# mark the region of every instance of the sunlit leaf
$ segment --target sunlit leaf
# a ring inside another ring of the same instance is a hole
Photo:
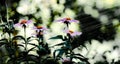
[[[27,51],[28,53],[34,49],[35,48],[37,47],[33,47]]]
[[[74,56],[68,56],[68,57],[76,59],[78,59],[87,63],[87,64],[91,64],[89,63],[87,58],[85,58]]]
[[[1,39],[0,42],[0,46],[5,45],[7,45],[8,44],[8,40],[6,39]]]
[[[53,56],[54,58],[59,57],[60,58],[65,52],[66,51],[62,49],[58,49],[53,52]],[[58,54],[56,56],[56,52],[58,52]]]
[[[25,46],[21,44],[17,44],[17,46],[23,47]]]
[[[22,36],[16,36],[12,38],[12,42],[14,40],[22,40],[26,41],[24,37]]]
[[[59,46],[64,45],[66,43],[62,42],[64,43],[60,43],[52,46],[50,47]]]
[[[27,43],[30,45],[34,45],[32,46],[38,47],[38,45],[32,43]],[[25,44],[25,43],[24,42],[24,44]]]
[[[27,41],[32,40],[30,39],[34,37],[31,36],[27,38]]]

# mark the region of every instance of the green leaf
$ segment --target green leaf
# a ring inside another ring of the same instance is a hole
[[[37,47],[34,47],[32,48],[27,51],[29,53],[31,51],[35,48]]]
[[[27,56],[27,60],[35,62],[38,62],[39,61],[38,56],[32,55],[34,54],[30,54],[28,55]]]
[[[52,46],[50,47],[59,46],[64,45],[66,43],[62,42],[64,43],[60,43]]]
[[[66,51],[62,49],[58,49],[53,52],[53,56],[54,58],[58,57],[62,57],[62,56],[65,52]],[[58,52],[58,54],[56,56],[56,52]]]
[[[53,58],[57,59],[56,58],[56,52],[60,50],[61,49],[58,49],[54,51],[53,54]]]
[[[9,44],[8,43],[8,41],[5,37],[4,39],[1,39],[0,42],[0,46],[5,45]]]
[[[17,46],[19,46],[23,47],[25,46],[21,44],[17,44]]]
[[[63,36],[62,35],[58,35],[54,37],[49,38],[52,39],[62,39],[63,41]]]
[[[32,43],[29,43],[27,44],[32,45],[36,47],[40,50],[40,46]],[[25,44],[25,43],[24,42],[24,44]]]
[[[32,46],[38,47],[38,45],[32,43],[27,43],[30,45],[34,45]],[[25,43],[24,42],[24,44],[25,44]]]
[[[65,51],[64,50],[60,50],[57,56],[60,57],[62,56]]]
[[[74,56],[68,56],[68,57],[76,59],[78,59],[87,63],[87,64],[91,64],[89,63],[87,58],[85,58]]]
[[[5,38],[3,39],[2,40],[1,38],[0,43],[4,43],[2,42],[6,43],[9,41]]]
[[[79,56],[85,58],[83,55],[79,54],[72,54],[75,56]]]
[[[27,38],[27,41],[31,40],[32,37],[33,39],[33,36],[31,36]]]
[[[16,36],[12,38],[12,42],[14,40],[22,40],[26,41],[24,37],[22,36]]]

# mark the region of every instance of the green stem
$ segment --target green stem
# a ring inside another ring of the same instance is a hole
[[[11,35],[12,34],[8,33],[9,37],[10,48],[11,47],[12,47]]]
[[[25,37],[25,54],[27,52],[27,40],[26,40],[26,25],[25,24],[23,26],[24,27],[24,37]],[[28,60],[27,60],[27,57],[26,57],[26,64],[29,64]],[[27,56],[27,55],[26,55]]]
[[[6,5],[6,9],[7,19],[7,23],[9,18],[8,13],[8,7],[7,3],[5,3]]]
[[[39,33],[43,32],[41,31],[39,31],[38,35],[39,41],[39,45],[42,44],[43,44],[43,35]]]
[[[72,51],[72,44],[71,46],[72,39],[70,35],[71,34],[66,35],[68,36],[68,43],[70,47],[69,46],[70,55],[71,56],[73,52]],[[70,57],[70,61],[72,61],[72,58]]]
[[[24,29],[24,33],[25,41],[25,51],[27,51],[27,46],[26,35],[26,27],[27,26],[23,25]]]

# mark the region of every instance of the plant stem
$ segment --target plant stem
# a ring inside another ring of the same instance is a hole
[[[25,51],[27,51],[27,46],[26,35],[26,27],[27,26],[23,25],[24,29],[24,33],[25,41]]]
[[[67,34],[68,38],[68,42],[69,46],[70,55],[71,57],[72,53],[72,44],[71,46],[72,39],[69,33]],[[72,62],[72,58],[70,57],[70,62],[71,60]]]
[[[40,33],[43,31],[40,30],[38,34],[39,41],[39,45],[42,44],[43,44],[43,34]]]
[[[24,33],[25,41],[25,53],[27,53],[27,45],[26,34],[26,26],[27,25],[23,24],[24,29]],[[26,58],[26,64],[29,64],[27,57],[27,55],[25,56]]]
[[[7,3],[5,3],[6,5],[6,9],[7,19],[7,23],[9,18],[8,13],[8,7]]]

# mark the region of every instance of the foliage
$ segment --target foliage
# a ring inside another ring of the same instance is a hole
[[[0,7],[1,7],[0,12],[0,30],[2,34],[0,36],[3,38],[0,38],[0,63],[5,64],[19,64],[23,63],[27,64],[31,63],[38,64],[48,64],[48,62],[51,64],[58,64],[61,62],[64,64],[72,64],[76,63],[81,64],[90,64],[89,62],[89,58],[84,57],[82,54],[76,54],[73,50],[79,47],[79,46],[83,46],[84,47],[88,50],[86,46],[85,46],[86,42],[89,42],[91,45],[91,41],[94,39],[100,41],[101,43],[105,40],[107,41],[116,39],[115,38],[116,32],[120,32],[118,31],[120,25],[119,20],[120,13],[116,14],[119,9],[119,7],[118,6],[111,8],[106,8],[100,9],[93,5],[91,8],[93,8],[93,13],[96,9],[99,14],[99,16],[98,17],[94,17],[92,14],[92,12],[90,13],[86,13],[85,9],[87,6],[89,7],[87,4],[83,6],[76,3],[79,0],[66,0],[66,2],[62,4],[61,4],[60,0],[55,0],[57,1],[57,5],[63,5],[63,11],[58,11],[53,9],[52,5],[48,6],[49,12],[49,14],[47,12],[45,13],[49,15],[51,16],[46,19],[43,19],[44,15],[40,15],[39,17],[35,16],[41,11],[43,11],[45,10],[38,7],[40,6],[36,6],[37,11],[35,12],[37,13],[29,14],[21,14],[16,10],[20,3],[19,4],[17,3],[21,1],[19,0],[14,1],[14,0],[8,1],[10,0],[1,0]],[[67,26],[64,28],[68,30],[67,32],[66,30],[66,35],[57,35],[53,36],[48,40],[55,40],[59,39],[63,41],[62,42],[53,46],[49,46],[49,43],[46,43],[44,40],[44,32],[42,28],[36,28],[34,31],[38,34],[35,34],[35,37],[31,36],[30,37],[26,37],[27,26],[25,22],[25,24],[20,22],[19,24],[22,24],[22,28],[24,31],[24,36],[20,35],[18,35],[19,30],[16,30],[15,23],[17,23],[18,22],[20,18],[28,18],[24,20],[30,19],[34,19],[35,21],[34,25],[36,26],[45,22],[44,20],[47,20],[49,23],[47,25],[48,28],[50,28],[50,25],[55,22],[53,22],[57,16],[58,16],[62,17],[63,15],[61,14],[65,14],[67,9],[73,10],[75,14],[74,18],[80,21],[78,24],[79,24],[79,28],[81,29],[82,33],[83,34],[69,30],[69,28],[69,24],[70,26],[71,22],[77,22],[69,18],[65,18],[56,21],[64,23]],[[99,17],[101,17],[105,14],[108,18],[108,22],[105,24],[101,21]],[[103,57],[105,61],[96,62],[95,64],[99,64],[103,63],[104,64],[108,64],[108,63],[105,56],[103,56]],[[60,47],[59,49],[55,49],[52,54],[51,49],[55,47]],[[118,19],[118,23],[116,24],[115,25],[113,19]],[[27,49],[27,46],[29,45],[34,46],[30,49]],[[32,51],[34,51],[37,55],[32,54],[28,54]],[[80,62],[76,62],[72,60],[74,59],[78,59],[79,61]],[[113,63],[118,64],[119,64],[119,61],[115,63],[113,59]],[[34,40],[38,42],[38,44],[34,44],[37,42],[33,42]],[[69,58],[69,60],[64,59],[64,57]],[[25,49],[23,50],[19,49],[21,48]],[[18,44],[18,43],[22,43],[23,44]],[[7,37],[5,36],[6,34],[7,36]],[[32,2],[31,0],[29,1]]]

